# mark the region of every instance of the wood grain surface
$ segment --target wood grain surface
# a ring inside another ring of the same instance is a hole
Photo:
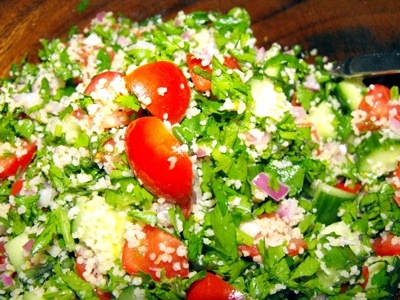
[[[318,49],[319,54],[328,56],[332,60],[356,54],[400,48],[400,32],[399,28],[400,12],[400,0],[377,1],[373,0],[255,0],[246,1],[234,0],[229,1],[217,0],[205,0],[201,1],[191,0],[148,0],[144,1],[124,0],[91,0],[88,8],[82,13],[77,12],[77,6],[82,0],[59,1],[55,0],[17,0],[13,1],[5,0],[0,0],[0,77],[5,77],[12,63],[21,61],[22,57],[27,53],[29,62],[37,60],[37,50],[40,46],[39,38],[45,38],[49,39],[65,35],[74,24],[83,29],[98,12],[105,11],[120,12],[133,20],[139,21],[156,14],[161,14],[167,19],[172,17],[180,10],[187,12],[198,10],[218,10],[225,13],[234,6],[240,6],[246,8],[251,14],[254,32],[258,40],[258,46],[268,46],[274,42],[289,46],[296,44],[302,44],[305,50]]]

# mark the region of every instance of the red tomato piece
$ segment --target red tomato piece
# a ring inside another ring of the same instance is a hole
[[[22,143],[21,147],[23,154],[19,156],[15,155],[16,154],[6,155],[0,158],[0,180],[7,179],[8,177],[16,175],[17,173],[21,173],[25,171],[28,166],[33,159],[35,153],[36,147],[36,143],[30,143],[24,140]]]
[[[186,300],[201,300],[205,299],[210,300],[233,300],[246,299],[245,295],[244,295],[222,279],[216,275],[209,272],[208,271],[206,277],[197,281],[192,284],[186,294]]]
[[[301,254],[307,247],[307,246],[306,242],[302,239],[294,238],[292,238],[289,243],[288,248],[287,246],[288,254],[288,255],[293,257],[294,256]]]
[[[225,56],[224,59],[224,65],[231,69],[240,69],[240,66],[238,62],[234,57],[230,56]]]
[[[400,117],[400,107],[390,104],[390,89],[380,84],[376,84],[371,86],[369,90],[360,103],[358,109],[362,111],[366,114],[366,119],[361,122],[356,124],[356,126],[360,132],[372,131],[380,129],[382,125],[378,123],[384,118],[388,119],[390,114],[389,113],[392,109],[396,109],[397,112],[396,117]]]
[[[173,124],[181,122],[189,106],[190,98],[190,89],[186,78],[180,68],[168,61],[157,61],[139,67],[129,74],[125,75],[125,81],[129,90],[137,96],[139,101],[143,103],[151,114],[162,120],[167,120]]]
[[[7,254],[5,250],[4,243],[3,241],[0,241],[0,266],[4,266],[5,268],[4,264],[6,263],[6,260]]]
[[[108,300],[112,299],[112,294],[108,292],[102,290],[98,288],[94,288],[94,291],[97,296],[100,300]],[[76,261],[75,269],[78,275],[82,280],[86,281],[85,276],[84,278],[83,274],[86,270],[86,265],[83,263],[79,263]]]
[[[392,234],[389,234],[384,237],[379,237],[375,239],[372,243],[372,248],[375,254],[379,256],[389,256],[400,255],[400,237],[396,236]]]
[[[18,195],[21,190],[22,190],[24,181],[26,181],[23,179],[18,179],[14,181],[11,188],[11,195],[16,196],[14,195]]]
[[[115,78],[120,77],[122,78],[124,76],[122,73],[113,71],[105,71],[93,77],[91,81],[84,91],[84,94],[89,94],[94,91],[96,90],[97,86],[101,80],[104,80],[105,82],[104,86],[107,87],[109,86],[110,82],[112,82]]]
[[[362,268],[362,272],[363,282],[359,284],[361,285],[360,286],[364,289],[362,290],[365,290],[369,280],[369,270],[367,266],[363,265]]]
[[[345,185],[345,182],[340,182],[336,184],[335,187],[347,192],[351,193],[356,194],[361,190],[362,186],[362,184],[360,183],[356,183],[353,185]]]
[[[160,119],[151,116],[137,119],[130,123],[126,131],[125,140],[125,145],[128,162],[135,174],[142,182],[145,187],[156,196],[164,198],[172,203],[184,206],[190,201],[192,193],[192,184],[193,180],[192,163],[187,153],[182,150],[181,144],[168,130]]]
[[[194,72],[193,70],[196,66],[207,72],[210,74],[212,73],[212,68],[208,65],[203,65],[202,63],[202,59],[197,58],[191,54],[187,54],[186,59],[190,74],[192,80],[194,85],[195,89],[200,92],[206,92],[211,90],[211,82],[210,80],[199,75]]]
[[[189,272],[189,266],[186,254],[186,249],[180,240],[168,233],[158,228],[147,225],[142,229],[145,234],[145,238],[139,242],[139,246],[130,248],[127,240],[125,243],[122,254],[122,267],[130,274],[137,274],[141,271],[150,274],[154,280],[159,281],[161,269],[162,271],[163,269],[167,278],[172,278],[177,276],[183,278],[188,276]]]

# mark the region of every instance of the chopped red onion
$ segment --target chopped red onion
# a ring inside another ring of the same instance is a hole
[[[311,74],[307,76],[305,82],[304,81],[304,86],[308,89],[312,91],[319,91],[320,89],[320,85],[316,80],[314,75]]]
[[[286,221],[290,221],[294,216],[296,214],[296,210],[298,206],[296,200],[290,199],[289,200],[283,201],[277,208],[276,212],[282,220]]]
[[[101,12],[96,15],[96,19],[101,22],[102,22],[104,17],[106,13],[107,12],[102,11],[104,12]]]
[[[255,146],[260,145],[267,145],[270,139],[270,135],[266,132],[262,132],[259,130],[254,129],[244,133],[245,141],[246,146],[255,145]]]
[[[252,182],[254,185],[262,190],[269,196],[275,200],[278,201],[282,199],[287,195],[289,191],[289,187],[281,182],[279,182],[279,188],[277,191],[270,188],[269,185],[269,180],[270,178],[268,174],[261,172],[254,178]]]
[[[289,49],[289,50],[284,51],[284,54],[295,55],[295,53],[293,49]]]
[[[34,241],[35,240],[31,239],[23,245],[23,249],[27,252],[29,253],[31,250],[34,243]]]
[[[207,155],[207,151],[205,149],[201,148],[199,148],[196,153],[197,157],[200,158],[205,157]]]
[[[10,277],[7,273],[3,273],[0,275],[1,277],[2,283],[6,286],[12,286],[14,283],[11,277],[11,275]]]
[[[300,123],[305,120],[306,116],[307,118],[307,113],[305,109],[301,106],[292,106],[292,113],[295,118],[295,121],[299,123]]]
[[[258,49],[256,55],[256,60],[257,62],[261,62],[264,58],[266,51],[264,47],[262,47]]]
[[[395,130],[400,131],[400,120],[398,120],[398,119],[394,117],[390,117],[389,120],[389,124],[390,128],[391,128]]]

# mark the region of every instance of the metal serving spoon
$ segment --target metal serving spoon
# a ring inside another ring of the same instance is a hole
[[[333,75],[343,77],[370,76],[374,76],[391,74],[400,73],[400,49],[397,49],[390,52],[384,52],[369,54],[361,55],[348,58],[342,61],[333,62],[333,66],[330,72]]]

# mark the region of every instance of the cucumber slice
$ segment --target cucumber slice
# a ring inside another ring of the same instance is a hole
[[[334,112],[333,108],[331,106],[328,102],[322,102],[317,106],[311,108],[309,112],[308,121],[312,123],[316,128],[318,135],[325,140],[330,138],[333,139],[337,137],[338,133],[337,129],[339,122],[337,117]]]
[[[62,131],[65,135],[65,139],[68,144],[73,144],[75,141],[79,136],[79,135],[82,131],[78,123],[77,119],[70,115],[67,116],[63,118],[62,124],[63,126]]]
[[[8,258],[11,263],[16,269],[18,272],[28,259],[27,258],[27,254],[23,247],[29,240],[28,234],[26,233],[21,233],[21,234],[10,240],[6,243],[4,245]]]
[[[279,65],[270,65],[272,66],[268,66],[264,71],[265,74],[271,77],[278,77],[281,70],[281,66]]]
[[[339,83],[336,88],[337,93],[339,98],[344,105],[351,110],[354,110],[358,108],[360,103],[362,100],[366,87],[361,78],[353,78],[349,79],[345,79]]]
[[[337,214],[338,214],[339,208],[342,203],[353,200],[356,196],[356,195],[342,190],[338,188],[329,185],[321,182],[317,185],[313,199],[314,206],[317,210],[316,215],[316,221],[317,221],[326,225],[329,225],[340,220]]]
[[[371,257],[366,260],[366,265],[368,268],[368,272],[369,276],[368,281],[366,285],[366,290],[375,288],[380,291],[384,291],[390,294],[394,297],[396,293],[400,279],[398,275],[400,271],[400,261],[399,257],[395,256],[384,256],[380,257]],[[385,277],[384,281],[380,280]],[[387,284],[387,282],[391,282],[391,284]]]
[[[324,236],[333,233],[348,240],[349,242],[349,246],[354,253],[358,257],[365,257],[370,253],[370,248],[362,243],[362,238],[360,233],[355,232],[351,231],[351,229],[344,221],[340,221],[331,224],[322,229],[319,235]]]
[[[366,172],[371,173],[377,176],[380,176],[396,170],[400,157],[400,140],[397,139],[383,138],[379,132],[372,132],[370,137],[364,139],[356,148],[355,152],[357,160],[356,165],[360,173]]]

